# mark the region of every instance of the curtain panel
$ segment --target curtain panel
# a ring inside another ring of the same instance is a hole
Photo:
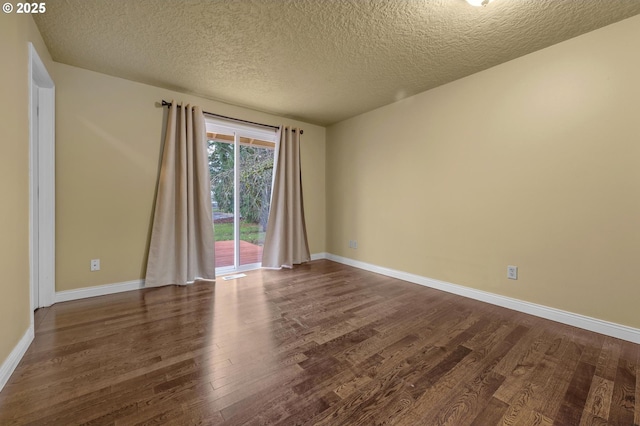
[[[211,199],[211,185],[209,171],[205,120],[202,110],[196,106],[182,106],[173,102],[169,108],[165,140],[162,157],[151,237],[145,282],[145,287],[154,287],[173,284],[183,285],[191,283],[197,279],[215,279],[215,247]]]
[[[281,127],[276,148],[271,203],[270,211],[263,250],[262,266],[268,268],[291,268],[295,264],[299,264],[310,260],[310,254],[308,245],[304,213],[300,155],[300,132],[293,128]]]

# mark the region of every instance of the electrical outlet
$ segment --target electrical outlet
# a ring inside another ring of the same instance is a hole
[[[90,269],[92,272],[95,271],[99,271],[100,269],[100,259],[92,259],[90,263]]]
[[[349,248],[356,249],[357,249],[357,240],[349,240]]]
[[[518,267],[509,265],[507,268],[507,277],[508,279],[517,280],[518,278]]]

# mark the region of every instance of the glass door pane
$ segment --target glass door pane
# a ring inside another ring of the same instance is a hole
[[[215,238],[215,258],[216,268],[235,268],[235,232],[234,219],[235,215],[234,184],[235,160],[234,135],[216,135],[216,140],[209,140],[209,161],[212,189],[212,202]]]
[[[239,265],[249,265],[261,263],[262,251],[269,212],[274,158],[274,148],[254,145],[254,140],[242,137],[239,141],[239,193],[240,201],[239,205],[240,215],[239,249],[240,253],[239,260]]]

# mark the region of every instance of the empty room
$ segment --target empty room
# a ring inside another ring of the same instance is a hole
[[[526,0],[47,0],[30,4],[7,0],[0,17],[0,291],[0,425],[196,425],[640,425],[640,1]]]

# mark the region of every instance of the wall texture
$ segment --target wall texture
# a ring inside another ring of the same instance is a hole
[[[640,50],[629,41],[640,39],[640,17],[635,17],[337,124],[327,129],[327,252],[350,258],[639,328],[637,303],[640,298],[639,272],[640,244],[640,166],[639,80]],[[519,265],[519,280],[506,279],[506,265]],[[358,250],[348,248],[349,239],[358,239]]]
[[[2,98],[0,105],[0,194],[2,198],[0,205],[0,296],[0,366],[30,326],[29,249],[29,109],[28,42],[32,42],[50,73],[52,64],[50,56],[31,17],[27,15],[6,14],[2,13],[0,17],[0,55],[2,62],[0,69],[0,91]]]
[[[207,111],[273,125],[285,124],[303,128],[302,159],[305,205],[311,252],[325,252],[325,128],[316,126],[105,75],[61,64],[55,63],[57,99],[56,109],[57,166],[56,290],[60,291],[142,279],[145,272],[147,250],[163,132],[163,115],[167,110],[154,105],[163,99],[197,104]],[[92,258],[101,258],[101,271],[89,272],[89,263]]]

